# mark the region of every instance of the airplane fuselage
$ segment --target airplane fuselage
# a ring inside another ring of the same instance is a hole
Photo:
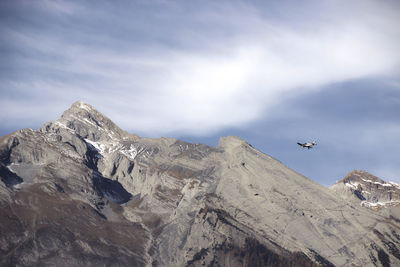
[[[313,147],[315,144],[316,146],[316,142],[315,141],[311,143],[296,143],[299,145],[303,147],[304,148],[308,148],[309,149]]]

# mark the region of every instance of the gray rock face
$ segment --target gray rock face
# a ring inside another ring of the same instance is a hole
[[[400,211],[394,206],[385,212],[377,213],[338,196],[333,191],[321,186],[288,168],[278,161],[258,151],[238,137],[222,137],[217,147],[187,143],[171,138],[150,139],[128,134],[91,106],[77,101],[58,121],[46,123],[39,131],[25,129],[0,138],[0,214],[0,265],[115,266],[395,266],[400,264]]]
[[[387,207],[400,205],[400,184],[392,182],[386,182],[379,178],[364,171],[356,170],[351,172],[342,179],[338,181],[332,186],[330,188],[346,199],[355,203],[360,203],[364,206],[375,210]]]

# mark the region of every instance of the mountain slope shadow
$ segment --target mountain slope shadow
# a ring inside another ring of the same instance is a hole
[[[93,184],[95,189],[99,194],[100,195],[118,204],[122,204],[128,202],[132,197],[132,195],[124,189],[124,187],[117,181],[105,178],[99,174],[95,174],[93,178]]]
[[[2,165],[0,165],[0,176],[2,181],[7,187],[11,187],[18,184],[23,182],[23,179],[14,173],[12,172],[6,167]]]

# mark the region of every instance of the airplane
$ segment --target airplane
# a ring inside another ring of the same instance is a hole
[[[307,142],[309,143],[303,143],[303,144],[298,142],[297,144],[303,147],[303,148],[307,148],[309,149],[313,147],[315,144],[316,146],[316,141],[314,141],[311,143]]]

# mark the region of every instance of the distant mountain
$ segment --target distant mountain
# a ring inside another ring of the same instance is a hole
[[[354,170],[347,175],[342,179],[338,181],[332,186],[330,188],[348,200],[359,202],[364,206],[373,209],[377,209],[385,207],[400,205],[400,184],[392,182],[387,182],[367,172],[359,170]]]
[[[91,106],[77,101],[57,121],[46,123],[40,130],[24,129],[0,138],[0,266],[7,266],[191,266],[400,266],[400,211],[397,206],[386,209],[386,213],[374,211],[340,197],[337,193],[314,182],[287,167],[274,158],[260,152],[238,137],[222,137],[217,147],[187,143],[171,138],[150,139],[128,134]]]

